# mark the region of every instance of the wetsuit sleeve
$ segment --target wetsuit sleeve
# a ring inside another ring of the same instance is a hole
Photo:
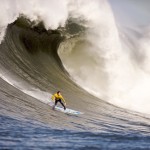
[[[64,103],[66,103],[65,99],[61,96],[61,100],[62,99]]]
[[[52,95],[51,99],[54,101],[55,99],[55,95],[56,94]]]

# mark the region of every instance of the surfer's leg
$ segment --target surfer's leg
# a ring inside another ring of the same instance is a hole
[[[55,107],[57,104],[59,100],[56,100],[55,98],[55,103],[53,107],[53,109],[54,111]]]
[[[59,100],[55,100],[55,106],[56,106]]]
[[[65,111],[66,109],[66,108],[63,102],[61,100],[59,101],[64,108]]]

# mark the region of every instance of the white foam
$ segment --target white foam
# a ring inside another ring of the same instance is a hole
[[[13,80],[13,75],[12,77],[7,75],[7,74],[1,71],[0,75],[0,79],[1,78],[8,83],[24,93],[32,97],[37,99],[38,100],[39,100],[44,103],[48,104],[50,102],[52,94],[48,93],[49,92],[42,91],[34,87],[23,81],[20,84],[19,80],[22,80],[18,78],[20,77],[17,78],[18,81],[17,82],[14,78]]]
[[[89,26],[87,33],[81,37],[78,41],[76,40],[76,44],[67,44],[63,43],[60,47],[60,56],[66,68],[72,76],[77,83],[91,93],[102,99],[106,100],[113,104],[129,109],[145,113],[150,113],[150,104],[149,100],[150,96],[150,76],[149,71],[150,57],[148,49],[150,45],[149,42],[149,36],[150,30],[145,31],[137,26],[136,27],[132,26],[131,29],[138,30],[138,34],[142,35],[140,39],[136,37],[137,35],[131,30],[126,30],[128,34],[124,34],[123,30],[119,30],[116,25],[114,17],[112,12],[107,2],[102,0],[89,2],[82,7],[82,5],[79,5],[77,13],[78,16],[84,16],[84,19],[87,20],[88,28]]]

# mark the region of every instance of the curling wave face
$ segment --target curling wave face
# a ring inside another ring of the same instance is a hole
[[[25,3],[18,1],[12,2],[8,0],[4,2],[4,7],[0,8],[5,12],[6,16],[0,17],[3,19],[0,26],[1,30],[1,40],[7,28],[7,30],[5,38],[1,45],[2,49],[12,58],[6,63],[2,62],[2,74],[3,78],[6,71],[12,74],[15,86],[19,86],[19,88],[31,85],[38,87],[40,89],[45,91],[49,85],[53,87],[52,90],[56,89],[58,83],[61,88],[63,88],[62,81],[62,74],[64,74],[64,80],[72,80],[81,87],[100,98],[113,104],[129,109],[146,113],[149,113],[149,104],[148,100],[150,96],[149,88],[150,84],[149,77],[147,52],[146,48],[142,53],[140,49],[145,47],[145,42],[149,39],[143,35],[145,32],[137,29],[138,23],[134,31],[130,24],[125,29],[121,23],[119,27],[116,24],[111,8],[107,1],[97,0],[88,3],[82,0],[78,1],[45,1],[44,4],[39,1],[28,1]],[[20,22],[9,26],[8,29],[7,25],[15,21],[20,14],[24,15],[32,22],[27,29],[23,27],[26,23],[21,20]],[[56,64],[57,63],[59,68],[56,74],[49,66]],[[29,83],[20,83],[19,79],[14,74],[18,75],[26,81]],[[44,27],[40,28],[36,28],[36,24],[38,24],[42,21]],[[57,82],[51,78],[52,73],[58,77]],[[5,48],[5,40],[8,41],[9,47]],[[8,74],[5,80],[9,81],[10,76]],[[10,8],[11,15],[6,10],[6,8]],[[61,6],[61,9],[53,9],[59,6]],[[35,32],[29,28],[34,27]],[[138,45],[139,51],[135,52]],[[137,38],[137,34],[140,34],[140,38]],[[47,29],[58,29],[53,31]],[[10,54],[6,49],[11,50]],[[56,17],[52,17],[54,13]],[[52,56],[52,60],[48,58]],[[27,6],[33,7],[31,9]],[[62,82],[58,79],[61,78]],[[42,71],[44,69],[47,71]]]
[[[22,99],[20,103],[15,97],[14,100],[16,105],[14,109],[11,100],[10,100],[5,104],[6,99],[3,99],[4,103],[1,103],[4,113],[7,109],[9,110],[13,110],[17,116],[21,113],[23,117],[35,115],[38,111],[31,111],[41,106],[45,107],[45,111],[49,112],[45,120],[42,115],[38,116],[38,120],[46,122],[56,125],[56,123],[58,127],[64,128],[68,127],[69,129],[88,130],[91,128],[91,131],[101,131],[100,125],[99,123],[104,121],[105,130],[109,129],[109,125],[115,128],[121,123],[122,118],[127,118],[123,121],[124,123],[122,129],[126,126],[128,126],[129,121],[133,122],[132,129],[136,129],[136,124],[134,124],[134,120],[141,120],[147,124],[149,120],[139,114],[135,114],[132,112],[122,109],[118,108],[103,101],[95,97],[88,93],[79,86],[73,81],[68,73],[64,68],[59,58],[57,53],[57,49],[59,45],[64,39],[61,35],[59,30],[53,31],[48,32],[39,26],[31,29],[27,27],[23,20],[27,21],[23,17],[23,19],[16,21],[15,23],[8,26],[6,34],[5,39],[0,45],[1,53],[0,58],[1,70],[1,74],[3,78],[17,88],[17,89],[11,87],[1,90],[6,92],[9,98],[9,89],[14,90],[14,96],[21,91],[36,98],[45,103],[49,102],[50,94],[48,93],[53,93],[59,89],[61,90],[66,100],[69,107],[81,111],[85,113],[82,118],[78,118],[72,121],[71,117],[66,123],[66,119],[62,120],[62,118],[66,116],[61,116],[56,113],[56,116],[50,115],[51,113],[49,107],[34,101],[32,101],[36,104],[33,104],[31,99],[27,97],[27,99]],[[114,122],[112,118],[117,118],[117,121]],[[49,121],[49,115],[52,117],[50,122]],[[23,109],[22,108],[26,109],[22,112],[18,112]],[[64,127],[65,123],[68,126]],[[4,83],[1,81],[2,85]]]

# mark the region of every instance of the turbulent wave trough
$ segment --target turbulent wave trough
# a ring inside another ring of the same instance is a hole
[[[4,144],[8,137],[5,131],[10,132],[10,136],[13,140],[17,130],[23,131],[23,135],[29,134],[28,138],[34,136],[33,143],[22,144],[24,149],[31,147],[36,148],[36,141],[42,141],[41,136],[46,135],[44,146],[39,144],[39,148],[55,148],[53,149],[71,148],[74,144],[74,148],[83,149],[87,147],[117,149],[116,147],[125,148],[146,148],[150,147],[148,142],[149,136],[150,93],[149,54],[149,26],[150,20],[149,13],[148,0],[140,1],[127,1],[112,0],[108,1],[102,0],[56,0],[45,0],[44,2],[40,0],[29,0],[25,1],[19,0],[6,0],[1,2],[0,8],[2,13],[0,15],[0,75],[1,79],[0,98],[0,118],[2,121],[1,127],[2,133],[0,145],[4,148],[8,148],[14,144],[16,148],[20,146],[17,140],[8,144]],[[57,90],[61,91],[67,102],[67,107],[84,112],[83,116],[69,116],[52,110],[48,104],[51,96]],[[56,136],[59,139],[60,147],[57,147],[55,140]],[[68,137],[70,142],[67,146],[67,141],[63,141],[62,137]],[[71,140],[78,139],[81,143],[76,147],[76,143]],[[30,133],[25,130],[30,126],[31,128]],[[20,134],[20,141],[25,140]],[[17,126],[11,126],[14,122],[18,124]],[[37,132],[36,128],[40,128],[41,132]],[[90,144],[90,141],[94,141],[95,145]],[[135,140],[135,144],[129,144]],[[18,125],[22,122],[22,127]],[[108,146],[108,142],[113,143]],[[48,142],[50,139],[52,145]],[[58,133],[62,133],[61,137]],[[74,133],[75,136],[71,138]]]

